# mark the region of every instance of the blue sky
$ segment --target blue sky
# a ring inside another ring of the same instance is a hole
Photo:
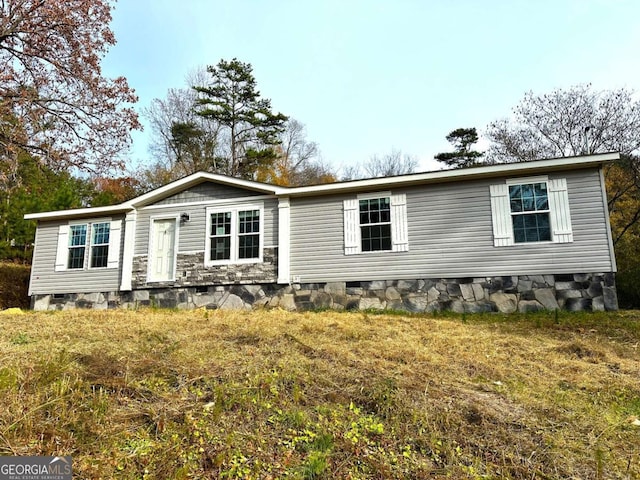
[[[589,82],[598,90],[624,87],[640,93],[640,3],[636,0],[440,0],[234,0],[118,0],[111,25],[118,42],[103,61],[103,73],[110,77],[124,75],[140,97],[136,109],[147,106],[155,98],[164,98],[168,89],[185,87],[184,76],[198,66],[215,64],[222,58],[251,62],[261,95],[272,100],[273,108],[306,124],[309,139],[318,142],[323,160],[338,168],[398,149],[419,159],[421,171],[440,168],[432,156],[451,149],[444,136],[458,127],[476,127],[480,133],[491,121],[508,116],[527,90],[539,93]],[[150,162],[148,126],[143,133],[134,133],[133,160],[143,164]]]

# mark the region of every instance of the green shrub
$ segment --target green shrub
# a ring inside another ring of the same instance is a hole
[[[10,263],[0,263],[0,309],[4,309],[12,307],[29,308],[28,288],[30,275],[30,266],[26,265],[21,265]]]

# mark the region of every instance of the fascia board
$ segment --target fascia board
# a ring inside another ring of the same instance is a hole
[[[294,196],[305,196],[329,194],[384,188],[408,186],[417,184],[444,183],[464,180],[466,181],[484,178],[547,172],[585,168],[602,165],[603,163],[619,159],[619,153],[607,153],[594,155],[575,157],[566,157],[525,162],[493,165],[461,169],[445,170],[423,173],[352,181],[303,187],[288,188],[287,195]]]
[[[51,220],[68,218],[89,217],[105,213],[124,213],[149,204],[162,199],[205,181],[210,181],[222,184],[251,190],[273,195],[281,193],[281,187],[214,174],[203,172],[198,172],[178,180],[128,201],[117,205],[58,211],[27,214],[23,217],[28,220]]]
[[[58,211],[25,214],[23,218],[26,220],[53,220],[60,219],[83,218],[95,217],[100,215],[111,214],[125,213],[132,210],[133,208],[124,204],[119,204],[119,205],[100,207],[96,207],[73,209]]]
[[[210,181],[221,184],[260,192],[268,194],[277,194],[280,189],[280,187],[270,185],[258,182],[249,181],[221,175],[203,172],[198,172],[191,175],[175,181],[131,200],[125,204],[135,207],[144,206],[172,195],[180,192],[190,187],[206,181]]]

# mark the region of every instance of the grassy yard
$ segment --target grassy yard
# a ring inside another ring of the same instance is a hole
[[[339,478],[640,479],[640,313],[503,315],[464,316],[409,316],[363,313],[291,313],[275,310],[249,312],[140,310],[107,312],[86,311],[0,315],[0,455],[73,455],[75,478],[297,478],[304,479]]]

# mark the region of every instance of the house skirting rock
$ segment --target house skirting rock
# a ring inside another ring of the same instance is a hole
[[[154,282],[153,288],[176,288],[203,285],[252,283],[254,284],[276,282],[277,278],[278,247],[263,248],[263,257],[261,262],[223,265],[204,267],[204,252],[189,254],[178,253],[176,260],[176,279],[169,282]],[[147,281],[148,258],[145,254],[141,256],[135,256],[133,260],[132,283],[134,290],[149,288]]]
[[[457,312],[530,312],[542,310],[597,311],[614,310],[618,308],[614,273],[609,273],[481,277],[472,278],[396,280],[279,285],[274,283],[203,286],[182,286],[135,290],[131,292],[111,292],[41,295],[33,295],[31,301],[34,310],[59,310],[77,308],[109,309],[114,308],[135,308],[143,306],[186,309],[196,308],[249,309],[256,307],[278,307],[288,310],[332,309],[341,310],[387,309],[420,312],[450,311]]]

